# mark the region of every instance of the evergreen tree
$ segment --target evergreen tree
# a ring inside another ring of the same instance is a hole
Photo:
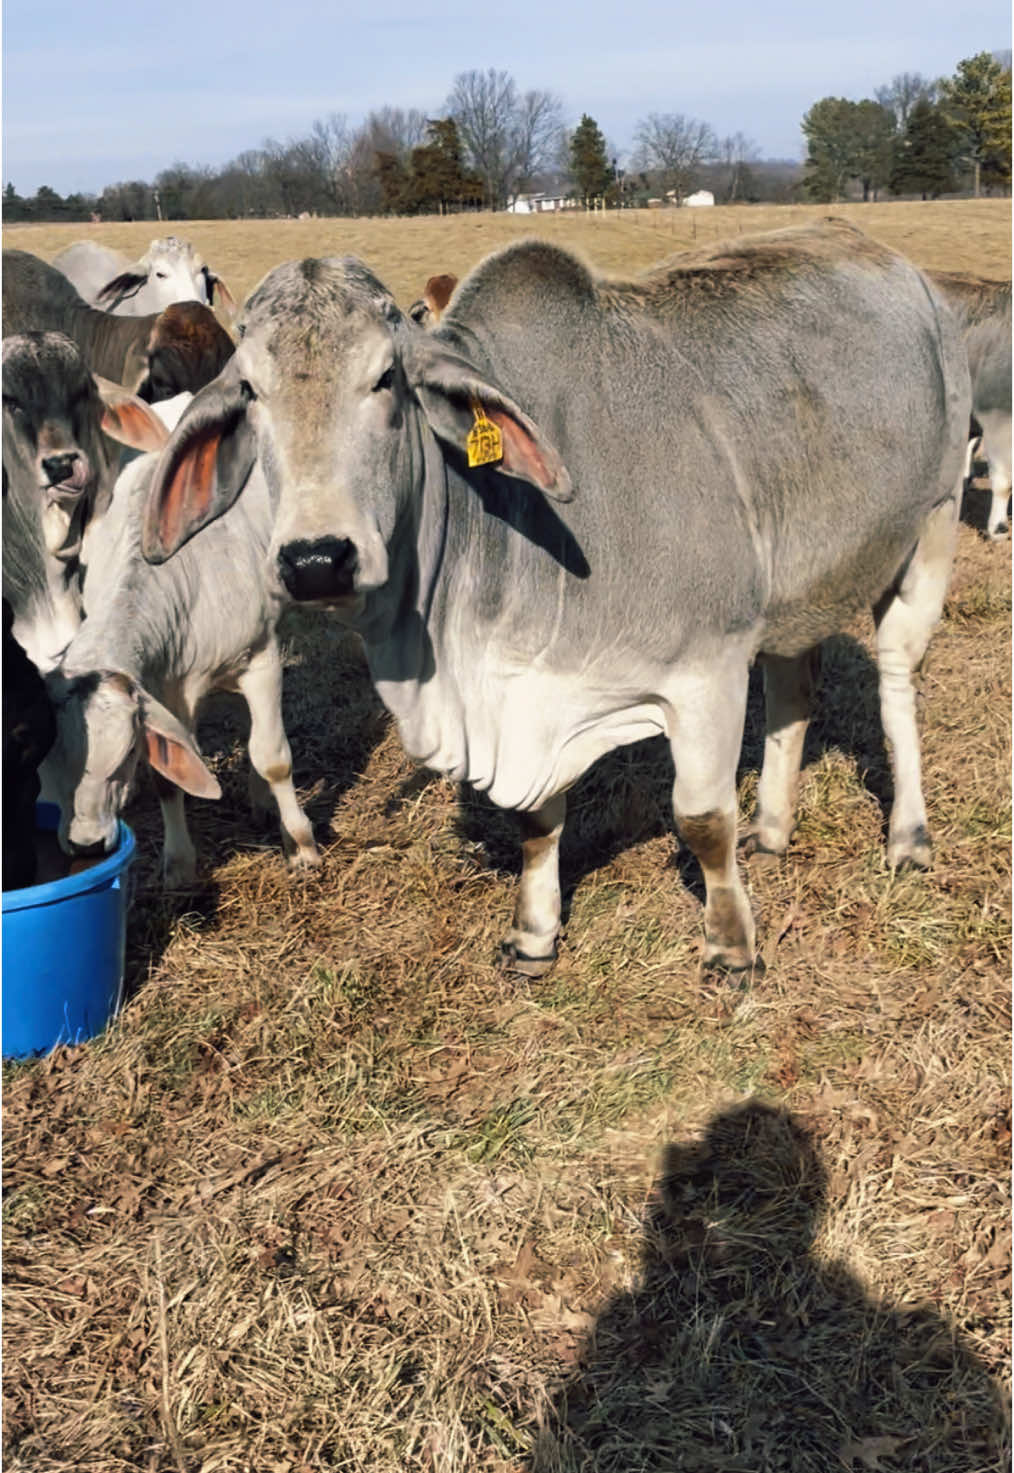
[[[958,133],[962,155],[973,168],[973,192],[977,198],[980,194],[984,165],[1009,180],[1011,159],[1011,91],[1010,68],[1005,68],[986,51],[959,63],[955,76],[942,84],[943,104],[946,116]]]
[[[827,97],[816,102],[803,118],[802,130],[808,146],[808,154],[805,165],[804,188],[809,198],[825,202],[834,202],[840,199],[846,188],[848,180],[858,173],[859,142],[856,121],[857,104],[843,98]]]
[[[879,189],[887,185],[890,177],[896,128],[894,113],[880,103],[866,99],[854,105],[853,124],[855,135],[856,154],[854,162],[855,172],[861,183],[864,201],[876,196]]]
[[[997,185],[1009,189],[1011,184],[1012,162],[1011,158],[1012,120],[1012,73],[1009,63],[998,78],[991,106],[986,117],[987,151],[983,161],[982,180],[988,186]]]
[[[940,108],[922,98],[913,104],[903,133],[897,143],[890,181],[891,190],[896,194],[915,193],[922,197],[935,199],[956,188],[953,164],[956,147],[955,131]]]
[[[585,113],[570,139],[570,168],[580,197],[584,200],[587,208],[590,201],[605,194],[613,182],[613,172],[607,157],[605,139],[595,120]]]
[[[452,117],[427,121],[427,142],[411,151],[411,175],[407,189],[411,212],[431,211],[444,214],[451,210],[482,203],[483,183],[481,179],[465,170],[463,163],[463,151],[456,123]]]
[[[381,191],[382,209],[385,214],[398,214],[410,212],[412,205],[408,172],[397,155],[384,151],[378,151],[375,155],[375,168]]]

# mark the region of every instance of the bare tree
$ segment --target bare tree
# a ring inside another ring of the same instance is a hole
[[[426,134],[427,114],[417,109],[404,109],[388,106],[370,112],[365,122],[364,129],[375,152],[392,155],[403,165],[408,163],[412,149],[419,146],[424,142]]]
[[[674,191],[678,205],[694,183],[696,174],[701,165],[715,157],[718,147],[715,135],[709,124],[680,114],[662,114],[652,113],[639,123],[635,132],[637,146],[636,167],[658,173],[663,191]]]
[[[513,126],[514,142],[512,165],[507,182],[508,192],[512,202],[519,191],[538,173],[551,167],[560,153],[561,142],[565,140],[561,102],[555,95],[543,90],[528,90],[518,102]]]
[[[457,75],[445,108],[455,121],[470,165],[483,179],[489,208],[502,208],[517,195],[518,189],[538,171],[551,167],[559,153],[563,106],[553,93],[533,89],[521,95],[511,74],[491,68],[484,72],[472,71]]]
[[[883,107],[894,115],[899,132],[904,131],[913,106],[923,100],[932,104],[937,100],[938,84],[917,73],[905,73],[894,76],[889,84],[875,89],[874,98]]]
[[[759,158],[759,151],[755,143],[741,132],[721,138],[717,146],[718,157],[726,172],[725,196],[727,203],[733,203],[740,195],[747,166]]]
[[[506,203],[508,178],[512,161],[512,124],[519,104],[516,83],[507,72],[490,68],[485,72],[474,70],[457,75],[445,109],[454,118],[471,164],[484,180],[487,206],[494,209]]]

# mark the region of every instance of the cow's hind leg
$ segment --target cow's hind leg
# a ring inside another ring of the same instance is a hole
[[[895,585],[875,604],[881,714],[892,763],[894,798],[888,833],[888,860],[891,866],[929,867],[932,853],[921,783],[921,764],[912,675],[919,670],[933,629],[941,615],[953,558],[958,504],[957,497],[939,506],[926,520],[920,540]]]
[[[249,753],[252,766],[267,785],[278,809],[282,830],[283,844],[291,868],[313,867],[320,864],[321,859],[309,820],[299,804],[292,780],[291,752],[282,721],[282,669],[277,647],[273,641],[254,657],[237,679],[237,684],[249,707],[250,719]]]
[[[677,832],[700,863],[706,887],[704,965],[734,971],[754,966],[754,926],[750,905],[737,869],[736,850],[737,804],[735,778],[745,716],[748,675],[745,659],[741,668],[729,669],[723,679],[716,676],[684,682],[671,695],[670,739],[675,768],[673,803]]]
[[[750,825],[741,842],[744,854],[780,855],[785,852],[794,826],[795,804],[804,743],[810,715],[812,697],[819,671],[820,651],[818,646],[795,657],[763,656],[761,660],[764,678],[766,720],[763,764],[758,786],[756,806]]]
[[[566,794],[559,793],[537,810],[519,814],[522,834],[523,867],[512,928],[502,947],[502,961],[507,970],[531,977],[542,976],[556,959],[561,916],[561,896],[559,876],[559,845],[566,813]]]

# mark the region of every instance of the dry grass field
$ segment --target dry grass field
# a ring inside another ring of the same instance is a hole
[[[292,617],[285,712],[301,791],[327,848],[320,879],[289,881],[276,838],[248,817],[243,713],[229,698],[211,705],[201,738],[225,796],[189,807],[203,867],[199,890],[165,897],[157,884],[158,806],[146,782],[128,810],[141,850],[128,942],[129,1000],[118,1022],[91,1044],[5,1068],[3,1453],[7,1473],[317,1473],[466,1473],[836,1473],[996,1473],[1009,1465],[1005,1428],[1010,1347],[1010,548],[983,540],[986,495],[969,492],[953,585],[922,679],[923,776],[937,853],[931,873],[891,875],[884,862],[884,817],[890,794],[867,620],[828,644],[806,757],[797,832],[784,863],[745,865],[767,970],[748,982],[701,973],[701,879],[672,838],[668,751],[651,742],[612,753],[575,790],[563,849],[566,937],[553,973],[524,985],[494,965],[519,872],[513,818],[409,763],[370,687],[356,643],[324,618]],[[821,212],[795,208],[634,217],[199,224],[183,227],[240,296],[280,259],[329,252],[362,254],[406,304],[433,270],[463,271],[489,248],[534,229],[575,247],[609,271],[634,271],[691,242]],[[924,265],[1010,275],[1009,202],[844,207],[843,212]],[[48,256],[82,232],[134,251],[156,232],[140,226],[9,229],[5,241]],[[761,749],[760,691],[753,691],[742,758],[742,809],[750,807]]]

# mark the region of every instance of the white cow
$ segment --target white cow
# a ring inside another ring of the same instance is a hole
[[[152,240],[146,253],[136,262],[94,241],[78,241],[59,253],[51,263],[68,278],[86,302],[122,316],[140,316],[158,312],[176,302],[195,300],[213,306],[216,285],[224,305],[233,312],[235,301],[222,279],[210,270],[192,244],[174,235]]]
[[[46,683],[57,714],[58,738],[43,771],[46,792],[61,804],[60,842],[69,853],[111,848],[116,844],[118,815],[126,800],[139,756],[145,756],[155,772],[164,825],[163,872],[167,885],[187,885],[195,878],[196,856],[184,817],[183,792],[217,799],[220,786],[201,760],[194,736],[199,704],[213,689],[237,690],[245,697],[250,713],[251,799],[262,808],[269,789],[280,813],[284,845],[294,869],[321,863],[310,823],[297,801],[291,775],[291,755],[281,716],[282,667],[275,629],[279,608],[265,591],[264,564],[273,522],[267,485],[255,468],[242,503],[164,568],[149,566],[140,555],[141,517],[157,456],[145,455],[126,467],[117,482],[112,508],[83,546],[85,622]]]

